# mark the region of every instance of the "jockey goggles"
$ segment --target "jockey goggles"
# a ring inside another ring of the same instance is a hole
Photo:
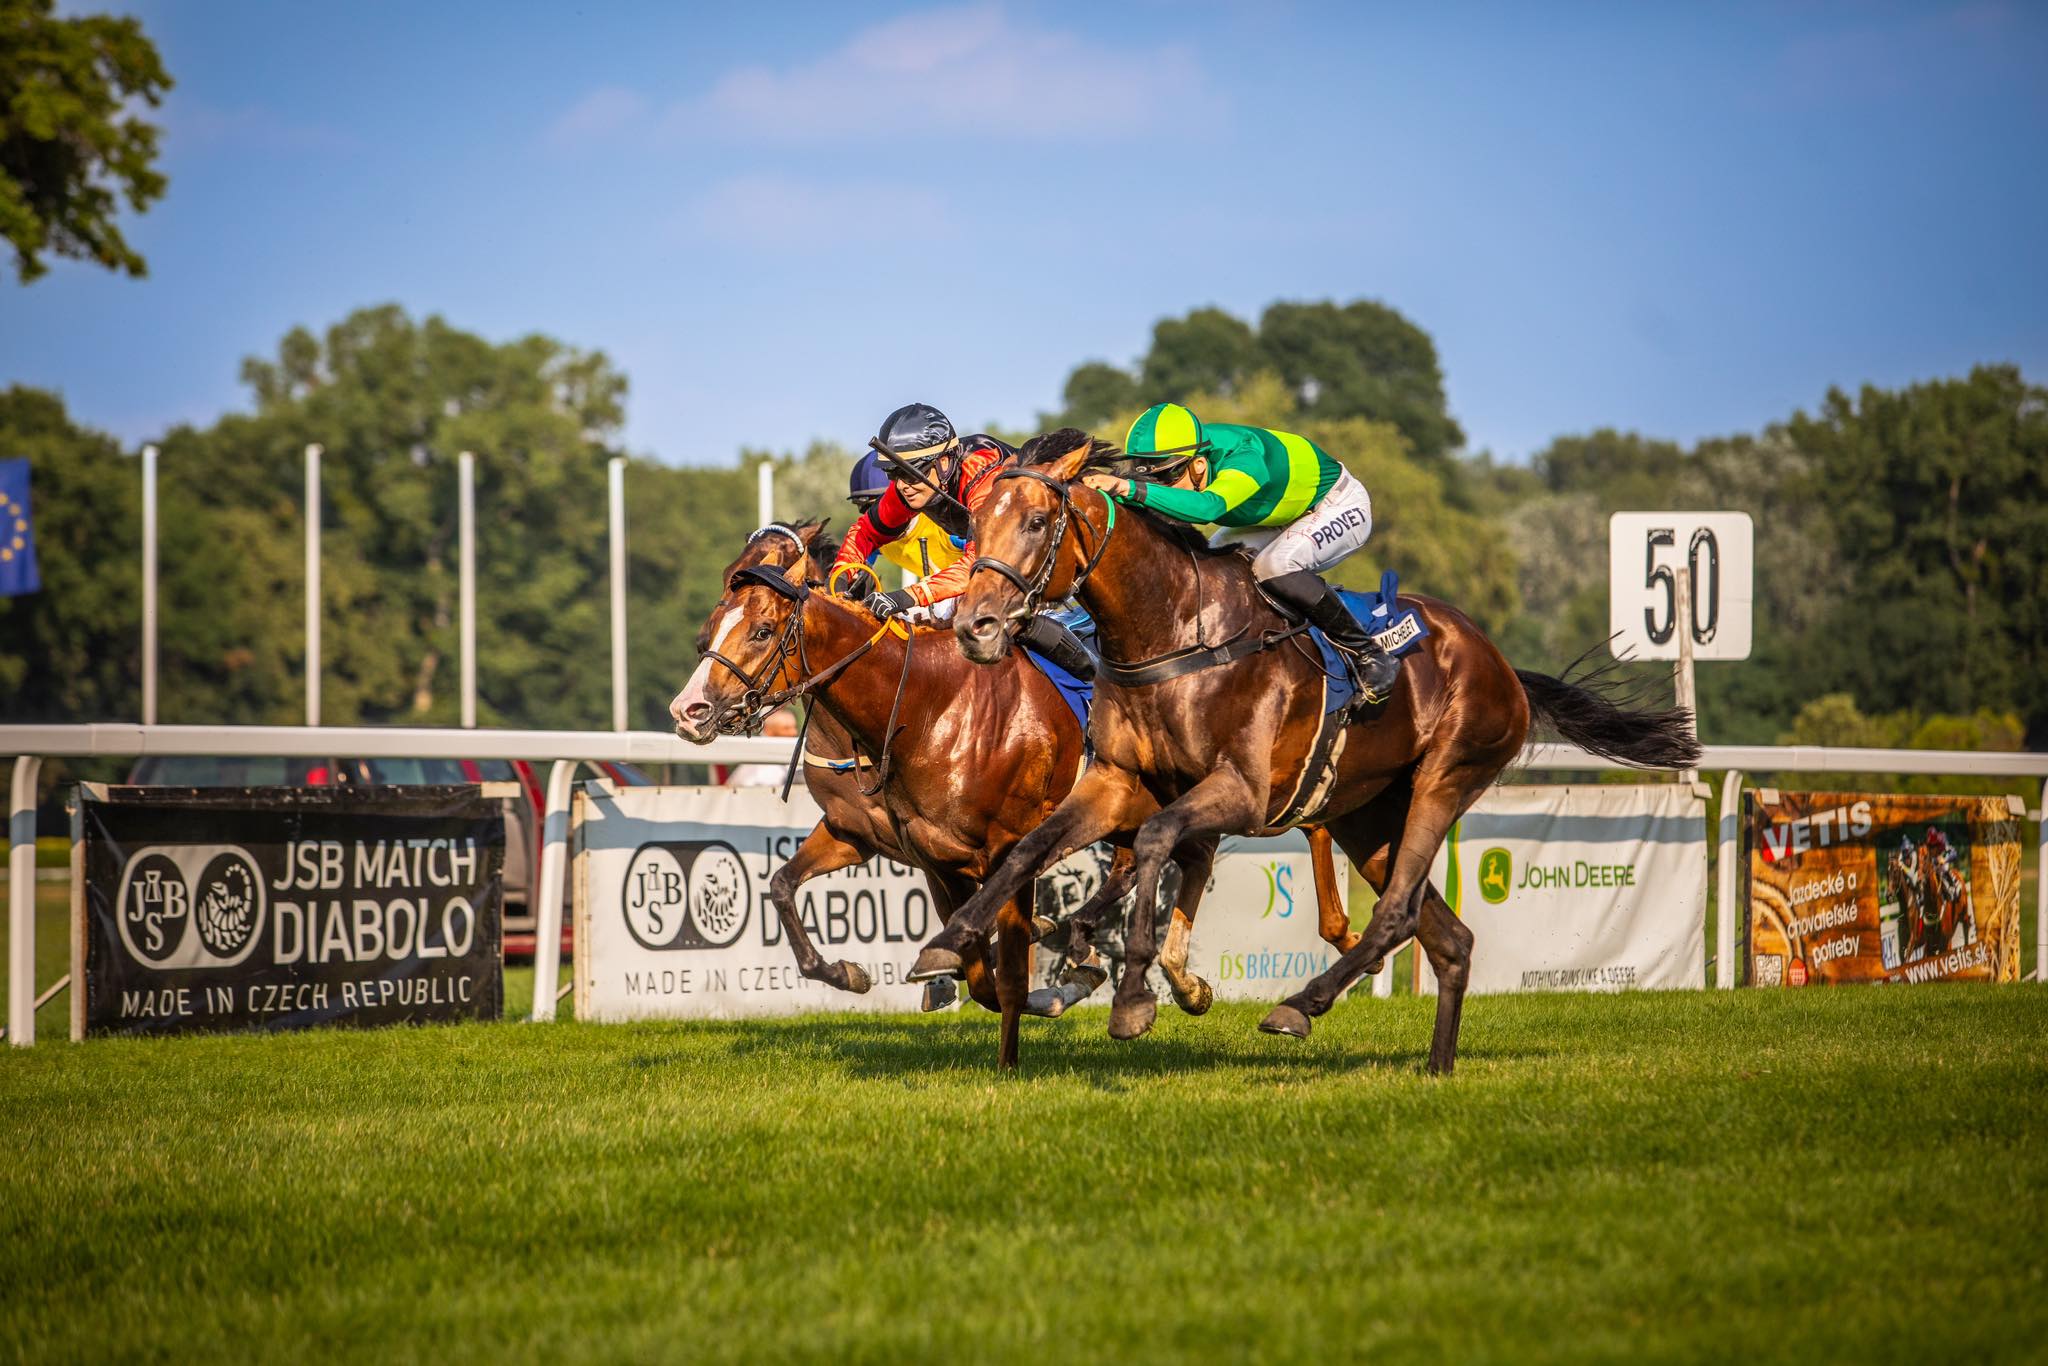
[[[877,438],[870,438],[869,445],[876,453],[883,467],[896,477],[928,484],[932,482],[930,476],[944,457],[958,451],[961,445],[959,438],[955,437],[946,442],[906,451],[894,451]]]

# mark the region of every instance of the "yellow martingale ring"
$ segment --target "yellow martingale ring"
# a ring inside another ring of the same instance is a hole
[[[848,563],[835,565],[827,574],[827,590],[835,596],[843,596],[839,586],[841,576],[855,572],[867,573],[872,577],[874,572],[866,565]]]

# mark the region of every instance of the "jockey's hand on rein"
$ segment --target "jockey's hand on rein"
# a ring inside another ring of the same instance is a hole
[[[864,602],[879,592],[879,582],[872,570],[861,565],[840,576],[840,593],[849,600]]]
[[[874,593],[868,597],[864,606],[880,621],[884,621],[907,610],[915,604],[915,600],[907,588],[886,593]]]
[[[1103,493],[1121,497],[1128,496],[1131,491],[1131,481],[1124,478],[1097,472],[1086,474],[1082,481],[1087,487]]]

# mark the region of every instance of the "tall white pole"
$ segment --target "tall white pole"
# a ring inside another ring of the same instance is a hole
[[[609,516],[613,727],[618,732],[628,730],[626,608],[626,534],[623,481],[626,461],[623,457],[613,457],[609,463]]]
[[[1688,566],[1680,565],[1675,575],[1675,609],[1674,627],[1679,637],[1679,655],[1674,667],[1676,702],[1687,714],[1689,729],[1697,739],[1696,698]],[[1683,781],[1691,783],[1698,781],[1698,769],[1688,769],[1683,772]]]
[[[766,527],[774,521],[774,469],[771,461],[764,459],[757,468],[757,483],[758,527]]]
[[[320,725],[321,637],[320,535],[321,509],[320,468],[323,447],[316,442],[305,447],[305,487],[304,500],[306,524],[305,569],[305,682],[306,724],[310,727]]]
[[[157,467],[158,447],[146,444],[142,451],[143,492],[142,505],[142,724],[153,725],[157,720],[158,609],[157,600]]]
[[[461,726],[474,729],[476,723],[475,551],[474,534],[474,455],[464,450],[459,456],[459,620],[461,671]]]

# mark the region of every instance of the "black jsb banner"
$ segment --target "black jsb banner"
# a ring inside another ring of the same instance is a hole
[[[412,787],[134,788],[81,785],[73,837],[83,841],[83,877],[74,883],[74,963],[83,970],[84,990],[73,989],[73,1036],[383,1024],[498,1017],[502,1010],[502,809],[473,786]]]

